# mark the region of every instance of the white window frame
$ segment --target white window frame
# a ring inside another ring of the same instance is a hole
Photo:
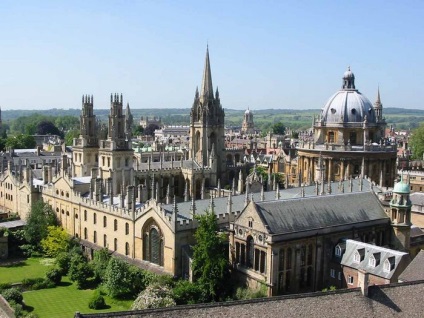
[[[339,256],[339,258],[342,254],[342,250],[340,246],[338,244],[335,248],[335,256]]]
[[[335,269],[330,269],[330,277],[335,278]]]
[[[353,285],[354,281],[354,280],[353,276],[350,276],[349,274],[347,281],[348,285]]]
[[[360,263],[361,256],[357,250],[354,254],[354,262],[356,263]]]
[[[391,270],[391,264],[389,260],[387,259],[384,263],[384,271],[386,272],[390,272]]]
[[[375,260],[374,256],[371,256],[369,259],[369,266],[374,267],[376,266],[376,258]]]

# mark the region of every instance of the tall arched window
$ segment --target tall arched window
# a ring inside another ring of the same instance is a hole
[[[118,245],[118,242],[116,237],[114,240],[114,251],[117,251],[118,247],[117,249]]]
[[[84,228],[84,239],[87,239],[88,238],[87,229],[88,228]]]
[[[129,244],[130,243],[126,242],[125,247],[125,255],[128,255],[126,256],[130,255],[130,249]]]
[[[125,226],[125,234],[128,235],[129,233],[129,223],[126,223]]]
[[[162,235],[159,229],[156,224],[153,222],[147,225],[143,230],[143,259],[150,262],[163,266],[164,261],[163,258],[164,244]]]
[[[103,218],[103,227],[107,227],[107,218],[105,215]]]
[[[114,221],[114,231],[117,231],[118,227],[118,222],[116,218]]]
[[[98,232],[94,231],[93,238],[93,242],[96,243],[97,243],[97,233]]]
[[[247,250],[246,261],[246,265],[247,267],[251,267],[253,266],[254,256],[254,244],[252,236],[248,236],[247,241]]]

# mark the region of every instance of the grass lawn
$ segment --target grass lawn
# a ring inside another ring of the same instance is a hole
[[[53,259],[45,258],[30,258],[15,262],[9,265],[0,265],[0,283],[12,283],[21,282],[25,278],[33,278],[44,277],[47,270],[53,266]]]
[[[104,295],[106,303],[109,308],[101,310],[95,310],[88,308],[88,303],[94,291],[89,289],[85,290],[78,290],[75,284],[71,284],[68,278],[64,277],[61,285],[55,288],[24,292],[23,294],[25,303],[29,310],[33,309],[33,313],[37,314],[40,318],[49,317],[73,317],[76,311],[83,313],[95,313],[128,310],[131,306],[133,301],[129,300],[116,300]]]

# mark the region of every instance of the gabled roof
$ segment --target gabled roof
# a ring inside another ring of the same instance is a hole
[[[269,228],[271,234],[283,234],[331,227],[365,222],[377,220],[389,220],[375,194],[370,192],[362,192],[360,193],[350,193],[293,199],[263,202],[256,202],[256,208],[263,218],[265,223]]]
[[[392,277],[400,263],[407,262],[409,258],[409,254],[407,253],[385,248],[379,246],[348,239],[346,242],[346,249],[341,260],[341,265],[357,269],[365,270],[367,272],[374,275],[388,279]],[[360,262],[355,262],[354,255],[360,250],[365,252],[363,257]],[[390,271],[385,270],[385,263],[388,262],[390,266]],[[373,266],[369,263],[372,259],[375,261]]]
[[[403,272],[399,277],[399,281],[404,282],[408,282],[420,280],[424,280],[424,250],[421,250]]]

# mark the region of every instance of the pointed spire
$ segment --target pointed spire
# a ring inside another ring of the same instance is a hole
[[[218,87],[217,85],[215,96],[216,99],[219,99],[219,92]]]
[[[227,205],[227,213],[230,214],[232,210],[232,196],[231,191],[228,196]]]
[[[211,195],[210,199],[209,208],[210,212],[213,212],[214,211],[214,207],[215,207],[213,195]]]
[[[276,200],[279,200],[280,198],[280,192],[279,185],[277,182],[276,187],[276,191],[275,189],[276,193],[275,191],[276,196]]]
[[[203,104],[207,99],[213,99],[213,91],[212,80],[210,64],[209,54],[208,45],[207,48],[206,55],[202,83],[200,95]]]

